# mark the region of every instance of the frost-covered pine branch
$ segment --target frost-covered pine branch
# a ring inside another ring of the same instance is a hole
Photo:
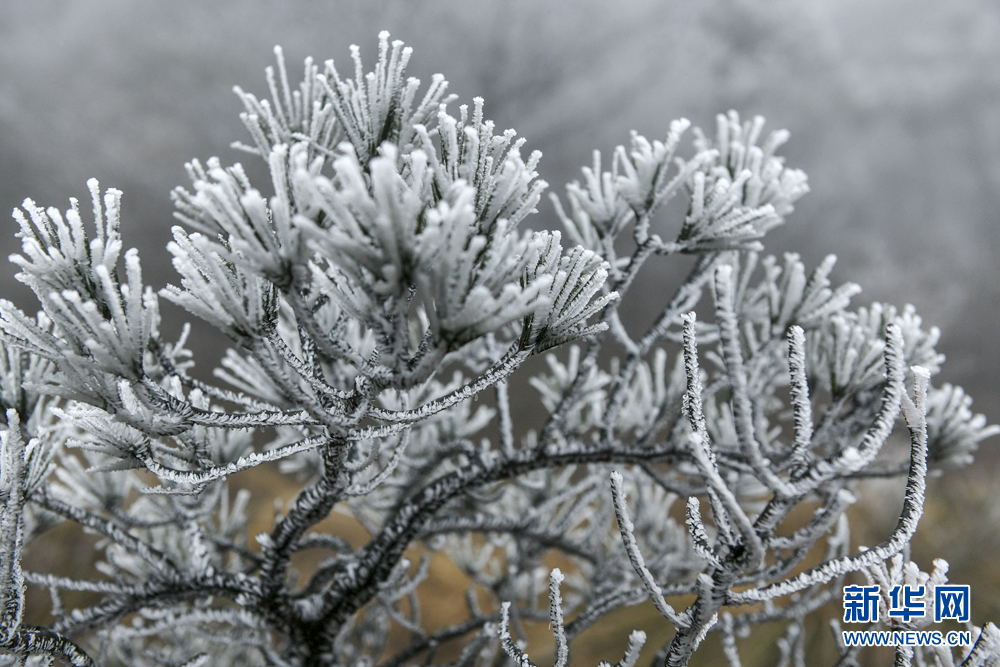
[[[353,79],[308,58],[298,87],[290,82],[281,50],[267,76],[270,100],[237,88],[250,141],[234,145],[264,161],[272,182],[253,185],[243,167],[215,158],[188,164],[189,186],[173,190],[178,222],[168,248],[179,278],[158,291],[144,283],[137,251],[122,252],[122,194],[89,181],[91,214],[73,198],[66,213],[27,201],[15,213],[23,252],[11,257],[42,308],[34,317],[0,301],[0,402],[5,413],[0,460],[0,653],[5,664],[309,666],[434,664],[449,649],[458,665],[535,665],[523,640],[532,623],[550,623],[557,667],[600,662],[573,652],[573,641],[614,610],[650,600],[675,634],[659,647],[634,630],[618,666],[633,667],[645,649],[666,665],[685,665],[709,633],[719,632],[728,664],[741,665],[740,642],[760,623],[785,623],[778,664],[802,664],[806,617],[836,598],[851,572],[888,586],[944,583],[944,564],[927,576],[903,559],[922,512],[928,470],[968,465],[979,443],[996,433],[960,387],[930,384],[942,363],[937,336],[909,306],[851,306],[860,286],[832,283],[833,255],[811,270],[794,254],[761,257],[766,238],[807,191],[806,177],[776,154],[788,133],[763,134],[763,119],[721,114],[711,138],[683,119],[671,123],[662,141],[639,136],[613,151],[608,172],[600,154],[553,204],[566,233],[527,228],[547,184],[538,177],[539,157],[514,130],[498,131],[481,99],[456,107],[440,74],[426,87],[404,73],[412,51],[382,33],[372,72],[352,46]],[[873,476],[905,476],[905,496],[896,529],[868,550],[852,542],[847,512]],[[86,577],[40,571],[24,556],[26,543],[62,521],[99,535]],[[639,330],[618,315],[647,262],[671,261],[677,253],[697,256],[686,280],[664,291],[651,325]],[[232,477],[270,465],[302,487],[262,534],[248,535],[251,493],[231,487]],[[432,631],[424,598],[431,571],[427,551],[442,553],[467,575],[464,621]],[[160,333],[160,297],[224,333],[232,344],[221,360],[201,359],[188,346],[188,327],[176,342]],[[1000,632],[986,623],[967,653],[898,651],[899,664],[986,665],[1000,658]],[[512,413],[510,393],[531,385],[547,415],[540,425]],[[332,512],[348,513],[369,535],[360,547],[321,527]],[[32,625],[46,610],[25,608],[25,586],[49,590],[50,624]],[[910,436],[908,456],[890,443],[901,417]],[[522,365],[544,351],[548,369],[526,378]],[[299,569],[306,550],[326,554],[314,568]],[[212,383],[190,372],[195,362],[212,366]],[[855,649],[841,646],[840,665],[854,661]],[[562,555],[560,569],[548,567],[551,551]]]

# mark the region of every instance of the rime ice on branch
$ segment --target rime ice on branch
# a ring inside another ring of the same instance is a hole
[[[979,442],[995,433],[959,387],[930,385],[943,359],[914,309],[880,304],[850,309],[858,285],[832,285],[833,255],[810,271],[796,254],[760,258],[764,239],[807,190],[806,177],[776,154],[788,133],[763,134],[763,120],[720,115],[713,137],[676,120],[661,142],[634,134],[604,169],[601,154],[553,203],[566,233],[526,229],[546,186],[538,177],[539,152],[522,155],[526,140],[486,119],[483,99],[455,108],[440,74],[426,88],[405,73],[411,50],[381,34],[375,70],[367,72],[352,46],[353,79],[307,58],[302,81],[293,89],[279,48],[266,100],[237,88],[251,143],[233,145],[265,161],[272,183],[253,185],[242,166],[213,158],[186,166],[192,184],[173,193],[179,223],[168,247],[179,278],[158,292],[144,284],[136,251],[123,252],[121,194],[90,181],[91,216],[74,199],[65,213],[27,201],[15,211],[23,253],[11,257],[42,308],[33,318],[0,301],[0,402],[6,414],[0,461],[0,653],[9,664],[136,665],[399,665],[437,661],[438,650],[453,650],[458,665],[533,664],[518,638],[531,622],[551,623],[557,667],[569,665],[573,640],[608,613],[649,599],[676,633],[664,646],[646,646],[646,633],[633,631],[619,666],[633,667],[645,649],[666,665],[684,665],[709,633],[719,631],[728,663],[739,666],[739,639],[763,622],[784,622],[780,664],[803,664],[804,618],[835,598],[852,571],[889,582],[945,581],[942,563],[929,576],[901,560],[921,514],[928,469],[967,465]],[[863,477],[906,475],[906,492],[897,528],[871,549],[851,544],[846,510],[864,490]],[[99,534],[90,577],[36,571],[22,558],[26,542],[61,521]],[[170,342],[159,331],[161,296],[223,332],[233,342],[208,382],[192,377],[187,335]],[[664,293],[659,313],[645,330],[628,327],[618,314],[646,263],[697,256],[688,278]],[[469,576],[463,622],[431,631],[420,601],[431,567],[426,550],[442,552]],[[229,487],[234,474],[271,464],[303,486],[264,533],[248,535],[250,492]],[[983,665],[1000,658],[1000,633],[988,624],[967,656],[930,648],[916,664]],[[536,430],[514,420],[509,392],[530,383],[548,414]],[[371,535],[359,548],[317,526],[334,511],[350,513]],[[25,622],[25,586],[49,590],[53,622],[46,628]],[[901,415],[910,435],[908,458],[885,446]],[[547,354],[548,370],[530,378],[517,371],[529,356],[569,344]],[[310,549],[327,554],[314,570],[298,571],[296,556]],[[549,572],[548,552],[562,553],[566,566]],[[676,197],[686,212],[678,221],[665,214]],[[840,664],[853,664],[856,649],[841,646]],[[817,508],[805,523],[796,508]],[[915,657],[901,648],[898,665]],[[485,391],[496,400],[472,404]]]

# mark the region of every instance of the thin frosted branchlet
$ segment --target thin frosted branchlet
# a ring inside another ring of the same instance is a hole
[[[573,394],[573,404],[566,407],[567,421],[577,431],[583,434],[598,424],[606,402],[606,386],[611,382],[611,376],[596,366],[591,366],[587,376]],[[536,375],[528,380],[539,393],[542,404],[551,413],[555,411],[572,385],[576,382],[580,367],[580,346],[571,345],[566,363],[562,363],[554,352],[546,355],[549,372]]]
[[[22,624],[25,607],[25,579],[21,564],[24,541],[24,505],[52,469],[51,454],[44,451],[41,443],[34,439],[25,444],[17,412],[10,408],[7,412],[7,427],[0,435],[0,497],[3,503],[0,513],[0,652],[18,656],[22,661],[29,655],[57,656],[78,667],[90,667],[94,664],[87,654],[66,637],[47,629]]]
[[[549,582],[549,598],[550,604],[549,613],[550,623],[556,643],[556,649],[554,667],[566,667],[569,659],[569,652],[563,615],[560,586],[565,578],[561,571],[557,568],[551,571]],[[509,657],[522,667],[536,667],[510,634],[510,602],[504,602],[501,607],[501,616],[499,632],[502,647]],[[646,634],[641,631],[632,631],[624,657],[613,666],[606,661],[600,661],[597,667],[634,667],[646,640]]]
[[[702,252],[712,250],[760,250],[764,247],[758,241],[768,230],[782,222],[770,205],[752,208],[743,206],[742,201],[745,187],[751,176],[749,170],[745,170],[732,179],[724,174],[713,180],[702,171],[695,172],[690,187],[691,206],[678,235],[678,243],[688,252]]]
[[[960,387],[945,383],[941,388],[929,388],[927,417],[928,431],[928,460],[931,467],[951,467],[969,465],[973,459],[973,452],[977,449],[980,442],[1000,432],[1000,425],[988,425],[985,415],[971,412],[972,398]]]
[[[793,475],[798,475],[806,468],[813,434],[813,416],[807,380],[805,349],[805,337],[802,328],[798,326],[791,326],[788,331],[789,391],[794,417],[794,439],[789,457],[790,467]]]
[[[752,406],[749,393],[746,369],[744,365],[735,307],[733,301],[733,275],[732,266],[723,264],[715,271],[714,290],[716,315],[723,358],[730,384],[732,415],[736,435],[741,452],[759,480],[780,496],[795,495],[785,482],[772,472],[771,462],[763,455],[753,421]]]
[[[633,482],[627,492],[633,497],[634,515],[625,506],[624,483],[620,489],[612,478],[612,497],[618,529],[616,533],[625,547],[628,558],[619,567],[626,568],[621,582],[629,584],[627,596],[618,591],[615,606],[635,604],[649,596],[654,601],[654,605],[662,614],[665,610],[678,624],[678,630],[688,631],[697,620],[692,621],[690,612],[678,613],[664,600],[665,596],[690,594],[696,592],[697,584],[691,581],[704,566],[704,558],[699,546],[691,543],[684,528],[671,519],[663,519],[678,496],[661,489]],[[609,584],[603,590],[615,590]],[[573,625],[582,623],[578,618]],[[658,582],[666,582],[661,587]]]
[[[243,103],[246,110],[239,117],[251,135],[255,145],[251,146],[236,141],[231,146],[260,156],[266,159],[276,145],[307,141],[313,149],[322,152],[328,151],[342,140],[343,133],[338,125],[336,116],[323,88],[318,83],[319,69],[311,57],[306,58],[304,65],[304,74],[297,91],[290,88],[282,47],[276,45],[274,52],[277,63],[278,81],[273,67],[266,68],[265,72],[271,99],[260,99],[236,85],[233,89]]]
[[[551,623],[556,667],[567,667],[576,639],[614,611],[652,600],[674,635],[655,651],[657,665],[685,666],[710,632],[719,632],[728,665],[741,665],[740,647],[761,623],[783,623],[777,664],[805,667],[811,616],[838,599],[849,574],[860,571],[883,586],[943,583],[943,565],[927,576],[903,561],[922,512],[928,469],[967,464],[978,445],[996,433],[959,387],[930,385],[942,362],[936,328],[925,328],[912,307],[850,306],[858,286],[836,280],[832,255],[809,273],[797,254],[758,259],[765,238],[807,189],[805,177],[775,154],[788,133],[761,138],[763,120],[721,115],[712,141],[681,118],[657,141],[636,134],[603,165],[599,154],[555,207],[566,233],[528,229],[546,184],[539,176],[540,154],[513,130],[497,132],[482,98],[449,111],[444,78],[436,75],[421,99],[419,82],[404,75],[412,52],[383,33],[373,71],[365,72],[355,46],[353,79],[306,59],[303,80],[293,89],[279,48],[266,100],[239,90],[251,146],[271,174],[266,188],[218,158],[187,164],[191,185],[173,193],[179,225],[169,246],[179,278],[157,294],[143,284],[136,252],[121,253],[120,193],[90,184],[95,228],[84,224],[75,200],[65,214],[27,202],[17,213],[23,252],[12,258],[43,309],[35,318],[0,302],[0,405],[6,413],[0,460],[0,660],[3,664],[305,666],[438,664],[447,650],[462,667],[532,663],[527,655],[532,623]],[[866,498],[865,478],[906,476],[903,504],[895,529],[870,550],[852,543],[848,508]],[[188,326],[174,343],[159,333],[158,295],[229,336],[233,347],[203,373],[195,371]],[[98,536],[77,577],[25,561],[25,544],[61,522]],[[1000,631],[986,623],[964,655],[930,647],[898,653],[899,664],[985,665],[998,660]],[[441,628],[429,589],[446,559],[463,574],[456,621]],[[686,278],[672,288],[636,288],[647,262],[670,261],[675,253],[698,254]],[[300,489],[262,527],[260,509],[275,500],[251,481],[266,470]],[[629,298],[656,299],[659,310],[644,330],[619,312]],[[911,437],[908,461],[895,460],[888,442],[901,414]],[[49,592],[52,623],[40,628],[26,587]],[[634,630],[618,667],[636,666],[647,635]],[[524,382],[522,367],[533,354],[549,350],[547,369]],[[857,648],[845,646],[837,628],[839,664],[857,664]],[[520,412],[527,399],[546,409],[532,425]]]
[[[701,516],[699,499],[694,496],[690,496],[687,503],[686,522],[689,531],[690,539],[693,548],[700,558],[716,567],[721,567],[721,563],[716,555],[712,544]]]
[[[685,627],[689,625],[689,620],[674,610],[664,598],[660,587],[647,567],[635,539],[634,526],[629,516],[622,486],[622,478],[620,473],[614,471],[611,475],[611,487],[615,505],[615,512],[622,541],[632,566],[640,579],[656,609],[669,621],[678,626]]]
[[[278,144],[268,156],[275,196],[268,201],[250,183],[241,165],[223,168],[218,158],[209,158],[206,169],[197,160],[185,165],[195,191],[191,193],[183,188],[176,188],[171,195],[177,209],[174,216],[185,225],[205,234],[210,239],[221,239],[212,248],[228,261],[239,263],[279,286],[287,286],[294,278],[293,271],[301,275],[311,255],[301,238],[300,230],[292,224],[295,203],[289,193],[293,191],[292,172],[297,170],[316,171],[321,162],[305,165],[307,144]]]
[[[594,150],[593,166],[582,168],[585,187],[576,182],[567,185],[566,194],[569,204],[569,214],[566,213],[558,196],[552,193],[550,197],[570,240],[599,253],[602,248],[602,238],[613,240],[634,218],[634,212],[625,198],[619,191],[616,183],[618,163],[617,152],[610,172],[601,172],[601,153]]]
[[[883,339],[890,323],[897,327],[901,335],[901,354],[906,367],[917,365],[928,369],[932,374],[938,372],[944,357],[933,348],[940,334],[936,327],[927,332],[920,328],[921,318],[916,315],[912,306],[907,306],[901,314],[891,305],[875,303],[868,307],[861,307],[857,311],[836,313],[826,320],[822,329],[810,332],[807,337],[807,354],[810,358],[811,380],[839,399],[870,389],[881,383],[882,375],[880,360],[884,346]]]
[[[783,217],[792,212],[794,202],[809,191],[806,174],[800,170],[784,168],[784,158],[775,155],[775,151],[789,140],[788,130],[773,131],[762,145],[758,146],[765,119],[758,115],[751,121],[741,121],[738,112],[731,110],[726,114],[719,114],[716,118],[716,135],[714,141],[707,138],[699,129],[695,128],[695,147],[701,151],[715,150],[718,157],[710,172],[713,176],[727,175],[731,179],[737,179],[745,171],[749,172],[745,188],[744,205],[750,207],[771,206],[775,215]]]
[[[941,659],[941,664],[945,667],[952,667],[956,665],[963,667],[987,667],[1000,661],[1000,628],[991,622],[980,628],[974,628],[976,638],[972,647],[968,654],[958,658],[948,655]],[[952,662],[946,661],[949,656]]]
[[[487,233],[501,219],[506,220],[508,225],[516,226],[528,215],[535,212],[535,207],[548,183],[538,178],[537,168],[542,153],[533,150],[526,163],[519,152],[526,142],[524,137],[516,139],[516,131],[510,129],[498,135],[494,134],[495,125],[493,121],[484,119],[484,102],[482,98],[475,98],[471,117],[467,105],[459,106],[459,118],[451,117],[443,104],[437,115],[437,126],[432,131],[420,124],[415,126],[419,139],[417,146],[425,152],[430,162],[433,175],[433,189],[429,194],[435,198],[451,189],[458,180],[463,181],[475,190],[474,208],[480,231]]]
[[[829,276],[836,262],[836,255],[828,255],[807,279],[804,265],[796,253],[785,253],[783,266],[779,266],[776,257],[767,256],[760,263],[763,269],[763,276],[757,285],[749,285],[758,263],[757,253],[749,253],[739,267],[736,282],[736,302],[743,317],[755,323],[760,322],[761,332],[755,332],[763,342],[775,335],[781,335],[792,325],[812,330],[826,321],[833,315],[844,311],[853,296],[861,292],[861,287],[849,281],[831,290]],[[752,340],[750,346],[756,348]]]
[[[687,379],[687,391],[684,396],[684,414],[690,424],[691,430],[687,450],[694,461],[698,472],[704,479],[713,508],[714,518],[718,526],[735,529],[735,534],[727,530],[720,530],[720,535],[727,540],[742,540],[739,550],[753,566],[763,556],[761,540],[732,490],[723,478],[718,463],[708,432],[702,400],[703,389],[697,349],[697,336],[695,332],[696,317],[694,312],[683,314],[685,372]],[[736,546],[735,541],[727,546]]]
[[[124,253],[125,275],[123,280],[116,269],[122,245],[120,237],[120,191],[109,190],[102,205],[98,182],[90,180],[96,237],[88,236],[75,199],[64,217],[54,207],[45,211],[26,199],[24,212],[16,211],[24,255],[12,255],[12,261],[22,268],[17,277],[34,291],[46,314],[33,321],[7,301],[0,301],[0,336],[7,343],[49,360],[59,371],[46,378],[46,393],[113,408],[120,406],[116,377],[135,381],[147,375],[157,376],[161,373],[151,349],[158,337],[159,313],[155,293],[143,284],[138,255],[134,249]]]
[[[167,247],[174,256],[173,265],[181,277],[181,287],[169,285],[160,291],[162,296],[223,331],[234,340],[241,340],[246,337],[259,336],[273,326],[278,306],[277,293],[272,284],[246,270],[240,262],[228,261],[217,252],[213,241],[199,233],[189,234],[179,226],[173,229],[174,240]]]
[[[445,95],[448,84],[441,75],[435,75],[422,100],[415,102],[420,81],[412,77],[404,79],[405,69],[413,50],[397,40],[392,43],[390,52],[388,40],[389,33],[383,31],[379,36],[379,56],[374,71],[364,74],[358,46],[352,45],[351,52],[355,73],[354,80],[340,78],[333,60],[326,61],[324,73],[316,79],[326,92],[343,133],[361,160],[366,162],[384,141],[389,141],[406,151],[415,138],[417,125],[428,125],[441,105],[450,103],[455,97]]]
[[[8,410],[7,417],[8,427],[2,434],[0,444],[0,493],[3,499],[3,507],[0,516],[0,585],[2,609],[0,620],[0,645],[9,645],[15,640],[24,612],[24,580],[20,562],[23,543],[22,511],[25,502],[26,480],[28,472],[25,448],[16,411]]]

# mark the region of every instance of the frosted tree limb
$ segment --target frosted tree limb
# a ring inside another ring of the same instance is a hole
[[[922,417],[926,408],[926,392],[929,373],[924,368],[914,367],[912,371],[914,375],[915,401],[907,425],[910,431],[911,447],[910,465],[903,505],[896,528],[888,538],[875,547],[850,556],[829,561],[783,581],[740,593],[732,593],[729,598],[731,604],[743,604],[785,596],[838,576],[880,563],[895,555],[905,546],[915,531],[922,512],[926,482],[927,465],[926,461],[927,449],[926,425]]]

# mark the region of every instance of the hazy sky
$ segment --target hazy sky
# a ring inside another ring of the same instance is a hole
[[[926,321],[944,330],[939,348],[949,356],[942,378],[964,385],[976,398],[976,409],[1000,422],[1000,120],[1000,8],[987,0],[839,0],[667,2],[467,2],[169,1],[49,1],[0,4],[0,207],[10,210],[26,197],[65,209],[67,196],[85,197],[87,177],[124,190],[125,244],[140,248],[147,282],[159,287],[174,278],[165,249],[172,221],[169,189],[184,182],[183,162],[219,154],[225,162],[254,160],[227,147],[244,136],[232,84],[264,94],[263,68],[273,61],[272,45],[282,43],[295,76],[305,55],[336,59],[349,72],[348,44],[359,43],[367,63],[372,61],[380,28],[415,47],[410,73],[425,79],[440,70],[465,102],[480,94],[501,128],[514,127],[544,154],[540,171],[557,193],[596,148],[608,152],[634,129],[655,138],[663,136],[671,119],[682,116],[711,129],[715,114],[733,107],[745,115],[767,115],[769,128],[787,127],[793,135],[784,152],[790,165],[807,170],[812,188],[785,225],[770,235],[768,252],[799,251],[811,267],[830,251],[839,255],[835,281],[854,280],[866,289],[856,304],[877,300],[915,304]],[[0,275],[4,294],[29,307],[7,266]],[[554,224],[548,200],[527,224],[539,227]],[[0,239],[4,255],[17,250],[12,221]],[[666,267],[647,276],[653,290],[672,273]]]

